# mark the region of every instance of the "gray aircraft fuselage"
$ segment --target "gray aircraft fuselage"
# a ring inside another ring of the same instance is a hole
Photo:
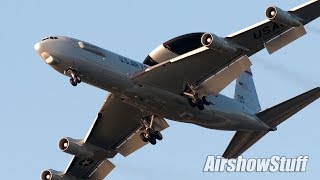
[[[155,87],[147,85],[140,85],[132,80],[133,73],[149,67],[143,64],[80,40],[75,39],[62,36],[55,36],[41,41],[35,44],[34,48],[44,61],[57,71],[68,76],[71,76],[65,72],[68,68],[72,68],[77,71],[83,82],[95,86],[119,96],[124,101],[129,104],[137,107],[151,114],[157,115],[171,120],[188,123],[192,123],[206,128],[224,130],[269,130],[269,127],[258,119],[254,112],[240,103],[232,99],[220,94],[213,96],[208,96],[207,99],[211,104],[205,106],[204,111],[197,108],[191,107],[186,97]],[[80,42],[87,48],[81,48],[78,43]]]

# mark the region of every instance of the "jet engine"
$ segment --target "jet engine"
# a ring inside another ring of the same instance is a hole
[[[266,14],[267,18],[272,21],[277,22],[284,25],[291,27],[298,27],[302,24],[301,23],[298,18],[293,15],[289,12],[288,11],[284,11],[277,7],[273,6],[268,8],[267,7]]]
[[[94,156],[94,153],[87,148],[83,145],[83,140],[79,140],[73,139],[69,137],[65,137],[67,138],[63,138],[60,140],[58,145],[61,150],[66,153],[77,156],[78,157],[90,157]]]
[[[50,169],[48,170],[46,170],[42,172],[40,177],[41,179],[42,180],[68,180],[67,178],[63,177],[63,173],[61,172]]]
[[[232,54],[236,52],[237,50],[237,48],[231,44],[227,42],[224,38],[222,38],[210,33],[206,33],[202,35],[201,40],[202,45],[214,50],[224,53]]]

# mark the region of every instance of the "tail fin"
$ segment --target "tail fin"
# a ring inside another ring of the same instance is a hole
[[[259,119],[269,126],[274,128],[281,123],[320,97],[320,86],[293,98],[277,105],[258,113],[257,116]],[[265,135],[269,132],[266,131],[237,131],[226,150],[224,153],[223,157],[228,158],[236,158],[244,152],[254,144]]]
[[[252,72],[250,68],[244,72],[237,78],[236,82],[234,99],[243,104],[250,109],[251,109],[255,112],[259,112],[261,109],[257,93],[255,88],[255,84],[254,84]]]

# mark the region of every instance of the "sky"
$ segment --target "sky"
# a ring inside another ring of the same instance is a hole
[[[2,137],[0,170],[2,179],[39,179],[40,173],[45,169],[65,170],[72,156],[59,151],[57,144],[59,139],[63,137],[83,138],[88,130],[108,93],[102,90],[83,83],[76,87],[70,86],[68,78],[60,74],[45,64],[34,50],[33,45],[44,37],[50,35],[65,35],[86,41],[140,62],[157,46],[173,37],[192,32],[210,32],[220,36],[225,36],[265,19],[264,12],[269,5],[276,5],[285,10],[301,4],[306,0],[289,1],[259,0],[234,1],[230,0],[218,1],[203,0],[191,1],[171,1],[167,0],[155,1],[142,0],[138,1],[123,0],[111,1],[92,1],[60,0],[52,1],[34,0],[24,1],[13,0],[7,1],[1,0],[0,5],[1,64],[0,107],[0,136]],[[296,157],[300,155],[309,155],[307,171],[302,173],[250,173],[246,172],[238,173],[222,172],[204,173],[203,169],[207,155],[222,155],[232,137],[234,132],[221,131],[202,128],[194,125],[168,121],[170,127],[163,132],[164,139],[155,146],[148,145],[126,158],[119,155],[110,160],[117,166],[106,179],[187,179],[222,179],[227,180],[237,178],[268,180],[272,178],[279,179],[312,179],[319,176],[320,157],[319,152],[318,130],[320,123],[319,115],[320,101],[318,100],[279,126],[277,131],[270,133],[242,155],[246,158],[266,158],[276,155],[290,157]],[[320,38],[320,19],[306,26],[308,34],[290,45],[271,55],[264,50],[251,57],[254,79],[262,108],[265,109],[320,85],[319,70],[320,62],[318,57]],[[233,98],[234,83],[221,92]]]

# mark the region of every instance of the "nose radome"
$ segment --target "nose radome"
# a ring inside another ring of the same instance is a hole
[[[34,45],[34,49],[38,52],[40,49],[40,43],[39,42]]]

